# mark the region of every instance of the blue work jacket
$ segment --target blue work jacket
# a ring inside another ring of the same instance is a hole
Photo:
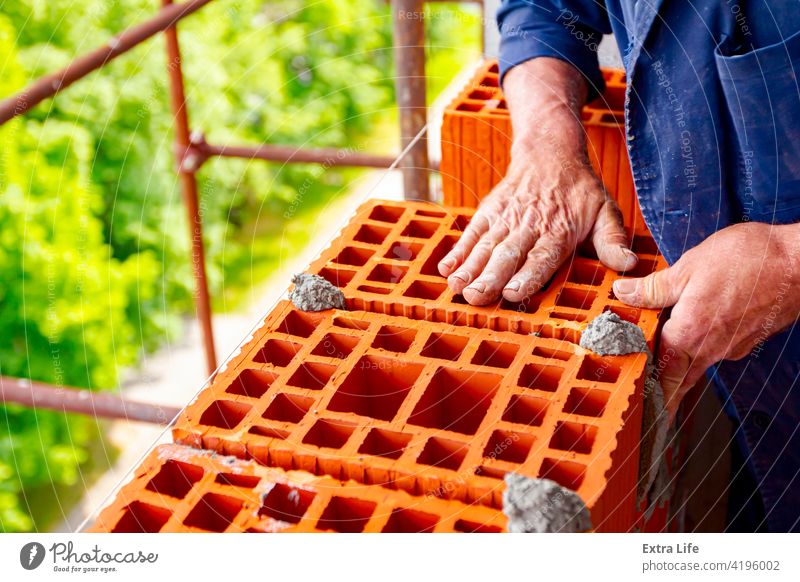
[[[685,252],[719,229],[738,222],[790,223],[800,221],[800,3],[794,0],[606,0],[505,0],[497,13],[501,36],[500,77],[515,65],[541,55],[569,61],[585,75],[595,96],[604,90],[597,59],[597,47],[602,34],[614,33],[621,50],[628,80],[625,104],[627,143],[636,190],[645,220],[664,256],[671,265]],[[772,531],[797,531],[800,525],[800,324],[773,337],[743,361],[724,361],[709,371],[727,411],[735,420],[740,451],[760,493],[766,528]]]

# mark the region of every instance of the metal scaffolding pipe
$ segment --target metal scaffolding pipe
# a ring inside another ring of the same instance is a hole
[[[425,71],[424,4],[423,0],[392,0],[391,7],[394,26],[394,49],[396,72],[396,96],[400,119],[401,151],[405,149],[427,124],[426,86]],[[405,199],[430,200],[428,176],[429,167],[427,139],[424,134],[413,146],[399,164],[403,172]]]
[[[69,413],[75,413],[98,417],[116,419],[124,419],[164,425],[169,425],[180,411],[177,407],[159,405],[128,400],[114,394],[99,392],[76,388],[58,387],[25,379],[0,376],[0,404],[17,404],[37,409],[45,409]]]
[[[161,9],[157,15],[150,19],[128,29],[111,39],[104,45],[75,59],[62,70],[40,78],[15,95],[0,101],[0,126],[15,117],[25,113],[44,100],[53,96],[60,91],[146,40],[172,26],[181,19],[197,11],[213,0],[189,0],[180,4],[170,4]]]
[[[239,146],[210,144],[203,142],[193,146],[203,155],[209,157],[213,156],[252,159],[289,163],[310,163],[321,164],[327,167],[340,166],[370,167],[377,168],[388,168],[394,161],[394,157],[366,154],[360,153],[351,149],[323,148],[306,149],[287,146],[265,144],[257,146]]]
[[[186,212],[190,238],[196,309],[203,340],[208,374],[213,374],[216,369],[216,357],[212,325],[211,304],[207,278],[202,226],[202,216],[200,210],[197,182],[195,172],[198,167],[189,167],[183,158],[191,143],[188,113],[186,106],[181,56],[176,26],[172,25],[164,31],[168,61],[167,68],[170,84],[170,104],[173,113],[176,163]],[[162,0],[165,9],[172,5],[172,0]]]

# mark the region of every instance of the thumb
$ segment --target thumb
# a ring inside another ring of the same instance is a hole
[[[628,239],[623,224],[622,216],[616,203],[610,198],[605,201],[598,214],[592,231],[592,241],[600,261],[609,268],[619,271],[628,271],[634,268],[638,261],[637,256],[631,251]]]
[[[676,275],[676,265],[666,269],[652,273],[644,278],[618,279],[613,283],[613,290],[618,299],[631,306],[646,308],[663,308],[672,306],[676,304],[685,286]]]

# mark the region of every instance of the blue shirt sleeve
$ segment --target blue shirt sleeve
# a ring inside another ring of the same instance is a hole
[[[611,29],[604,5],[596,0],[503,0],[497,14],[497,20],[501,38],[499,60],[500,82],[511,68],[530,59],[543,56],[557,58],[573,65],[585,76],[589,85],[589,101],[603,92],[605,85],[598,64],[597,49],[604,33],[609,33]]]

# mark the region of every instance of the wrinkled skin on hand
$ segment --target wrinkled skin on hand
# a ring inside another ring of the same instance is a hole
[[[559,267],[590,234],[600,259],[608,268],[623,271],[636,266],[636,256],[629,250],[618,207],[607,197],[587,161],[576,161],[566,170],[560,164],[547,162],[540,154],[536,164],[522,162],[511,168],[507,176],[483,202],[454,249],[440,262],[439,270],[454,291],[462,294],[471,305],[484,305],[494,302],[501,296],[510,301],[519,302],[539,291]]]
[[[800,308],[800,231],[798,225],[777,226],[760,223],[742,223],[722,229],[685,254],[670,268],[639,279],[622,279],[615,281],[613,289],[619,299],[635,307],[658,308],[674,306],[661,334],[657,364],[670,418],[674,418],[680,401],[702,376],[708,367],[724,359],[736,360],[744,358],[768,338],[785,329],[797,320]]]
[[[487,305],[502,298],[519,303],[541,289],[562,263],[572,255],[578,245],[590,236],[600,259],[607,266],[621,272],[636,266],[637,258],[629,249],[619,210],[606,193],[591,167],[579,114],[587,92],[585,82],[570,65],[554,59],[538,58],[513,68],[506,76],[504,86],[514,129],[511,162],[506,176],[483,201],[458,243],[438,265],[439,272],[446,277],[451,288],[473,305]]]

